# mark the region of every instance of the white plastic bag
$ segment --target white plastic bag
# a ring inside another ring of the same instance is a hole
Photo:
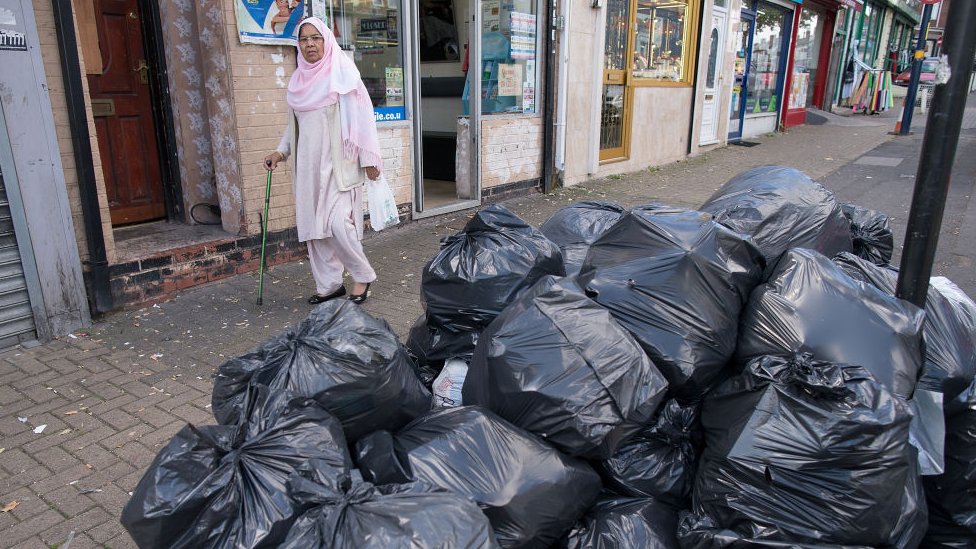
[[[462,390],[468,369],[468,364],[462,360],[458,359],[448,359],[441,372],[435,380],[432,387],[434,395],[433,398],[435,407],[456,407],[462,405]]]
[[[394,195],[384,176],[380,176],[377,180],[367,180],[367,196],[370,219],[370,223],[373,229],[377,231],[395,225],[399,222],[399,216]]]

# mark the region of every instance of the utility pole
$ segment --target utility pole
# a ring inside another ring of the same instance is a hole
[[[902,115],[902,120],[899,127],[898,135],[909,135],[910,129],[921,72],[922,62],[925,53],[928,28],[931,16],[933,2],[927,2],[924,6],[920,23],[920,29],[917,41],[916,49],[914,53],[911,74],[905,104]]]
[[[952,74],[946,84],[936,84],[931,108],[925,130],[902,255],[896,295],[919,306],[924,307],[935,254],[956,151],[967,99],[976,45],[976,1],[964,0],[950,3],[943,43]]]

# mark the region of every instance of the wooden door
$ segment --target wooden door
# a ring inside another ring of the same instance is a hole
[[[163,194],[159,154],[148,79],[149,69],[144,50],[141,18],[137,0],[95,0],[95,12],[99,46],[102,58],[102,73],[89,75],[89,85],[95,123],[110,209],[112,224],[117,225],[148,221],[163,218],[166,214]]]
[[[628,87],[628,72],[630,64],[626,61],[632,50],[632,38],[629,31],[631,21],[630,0],[610,0],[607,5],[607,14],[604,59],[599,156],[601,161],[625,159],[629,151],[630,125],[630,91]]]

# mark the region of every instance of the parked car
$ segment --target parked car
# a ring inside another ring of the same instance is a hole
[[[936,57],[923,58],[919,83],[922,84],[932,84],[935,79],[935,74],[939,61]],[[908,86],[911,78],[911,67],[909,69],[897,75],[893,80],[894,84],[902,86]]]

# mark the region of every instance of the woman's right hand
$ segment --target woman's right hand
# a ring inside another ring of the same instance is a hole
[[[277,167],[278,163],[283,160],[283,156],[280,152],[276,151],[268,155],[264,159],[264,165],[267,171],[274,171]]]

